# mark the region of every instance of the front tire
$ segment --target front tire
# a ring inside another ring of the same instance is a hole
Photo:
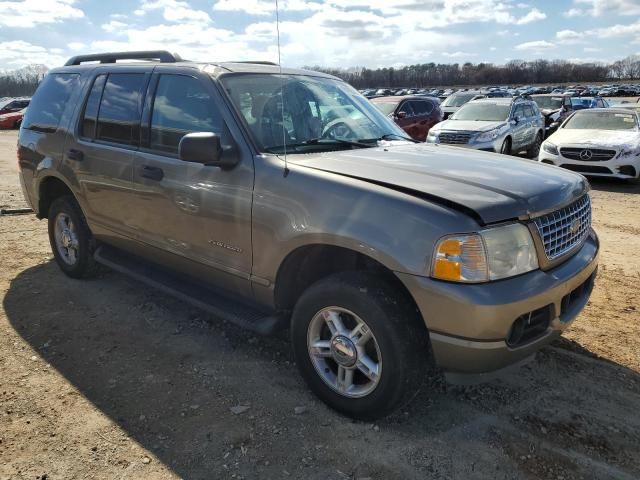
[[[528,158],[532,159],[536,159],[539,155],[542,143],[542,134],[538,133],[535,140],[533,145],[532,146],[527,152],[527,154]]]
[[[508,136],[503,142],[500,151],[501,154],[506,155],[511,155],[512,144],[511,140]]]
[[[293,351],[301,374],[313,392],[330,407],[355,419],[372,420],[385,416],[411,400],[428,377],[430,364],[428,333],[417,311],[391,287],[374,276],[359,272],[344,272],[322,279],[305,291],[294,308],[291,330]]]
[[[94,241],[83,214],[75,198],[70,195],[65,195],[53,200],[48,212],[48,230],[51,247],[56,261],[61,270],[71,278],[82,278],[95,273],[96,265],[93,257],[94,247]]]

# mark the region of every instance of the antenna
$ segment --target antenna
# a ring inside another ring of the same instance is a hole
[[[280,42],[279,19],[279,9],[278,0],[275,0],[276,10],[276,18],[277,40],[279,74],[281,78],[281,103],[282,125],[283,146],[284,154],[284,160],[285,166],[283,176],[286,177],[289,172],[287,160],[287,150],[285,128],[285,116],[284,109],[285,111],[284,88],[285,82],[282,76],[282,66],[281,61]]]

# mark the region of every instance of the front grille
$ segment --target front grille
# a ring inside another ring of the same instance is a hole
[[[612,159],[616,154],[616,150],[583,148],[570,148],[566,147],[560,149],[561,155],[567,159],[583,161],[607,161]]]
[[[591,225],[591,203],[589,195],[585,195],[572,204],[554,212],[534,219],[534,223],[544,246],[545,253],[548,259],[552,260],[560,257],[579,245],[583,243],[589,233]]]
[[[440,132],[439,139],[440,143],[445,144],[468,144],[471,137],[471,134],[468,132]]]

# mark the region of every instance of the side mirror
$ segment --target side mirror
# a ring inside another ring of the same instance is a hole
[[[397,118],[402,119],[407,117],[407,113],[404,111],[398,111],[396,115]]]
[[[186,135],[181,139],[178,147],[179,157],[184,161],[198,163],[209,166],[217,166],[223,169],[229,169],[234,167],[239,161],[235,146],[222,147],[219,135],[212,132],[194,132]]]

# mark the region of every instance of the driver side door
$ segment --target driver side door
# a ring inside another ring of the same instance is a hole
[[[138,239],[149,247],[144,251],[151,259],[242,295],[250,295],[249,279],[252,263],[251,232],[251,211],[254,173],[252,157],[232,135],[228,127],[230,119],[210,78],[160,68],[156,68],[151,80],[142,120],[141,147],[135,156],[133,172],[135,203],[133,217]],[[233,168],[224,170],[219,167],[184,161],[179,158],[179,144],[183,136],[193,132],[212,132],[220,135],[222,145],[235,145],[241,160]]]

